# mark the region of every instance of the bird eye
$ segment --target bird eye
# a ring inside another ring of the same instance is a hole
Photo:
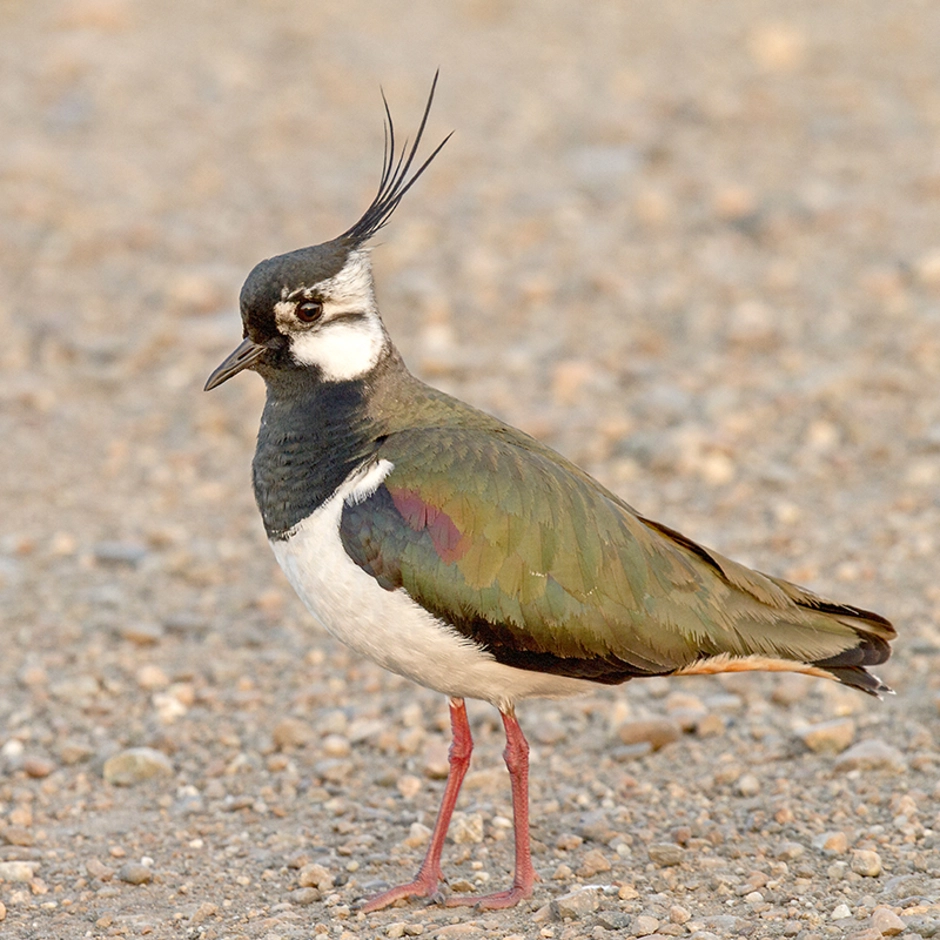
[[[296,314],[299,320],[306,323],[313,323],[319,318],[322,312],[322,302],[313,300],[311,301],[306,301],[297,307]]]

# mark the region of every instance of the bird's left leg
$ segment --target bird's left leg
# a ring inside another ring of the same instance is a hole
[[[515,853],[515,867],[513,883],[508,890],[484,896],[458,896],[447,898],[446,906],[475,906],[482,910],[492,910],[513,907],[521,900],[531,895],[536,876],[531,859],[528,795],[528,764],[529,746],[513,713],[501,711],[507,741],[504,757],[510,775],[514,823]]]
[[[372,898],[361,907],[362,912],[370,912],[382,909],[403,898],[432,896],[436,891],[442,876],[440,860],[448,828],[464,777],[469,767],[473,744],[464,701],[453,697],[449,702],[452,731],[452,741],[449,753],[449,772],[441,804],[426,856],[414,880],[410,883],[394,887]]]

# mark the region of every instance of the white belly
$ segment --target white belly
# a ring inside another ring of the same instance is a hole
[[[452,697],[483,699],[506,711],[518,700],[533,696],[556,697],[587,691],[594,685],[588,681],[523,670],[500,664],[474,641],[464,637],[413,601],[403,589],[388,592],[347,556],[338,533],[343,504],[361,501],[373,493],[393,468],[386,460],[364,472],[354,471],[335,495],[295,528],[287,540],[272,541],[272,549],[287,578],[312,615],[337,639],[385,668]]]

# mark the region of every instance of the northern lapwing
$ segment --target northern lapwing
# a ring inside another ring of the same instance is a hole
[[[534,881],[528,826],[528,746],[514,714],[518,701],[535,696],[560,697],[641,677],[707,674],[752,670],[789,671],[830,678],[876,696],[889,689],[865,668],[886,661],[896,632],[881,615],[825,599],[797,585],[751,570],[640,514],[570,461],[526,434],[424,383],[410,374],[386,331],[377,307],[367,243],[388,221],[404,196],[447,140],[413,170],[434,95],[436,76],[414,142],[399,150],[387,101],[385,155],[377,195],[358,221],[334,240],[264,260],[251,271],[240,294],[244,341],[208,378],[207,391],[248,368],[263,376],[267,392],[253,464],[254,492],[273,551],[287,578],[315,618],[338,639],[385,668],[449,696],[453,737],[449,775],[426,857],[415,879],[370,899],[362,909],[376,911],[404,898],[437,896],[443,843],[473,747],[464,702],[470,696],[496,706],[505,727],[514,816],[515,874],[509,890],[485,896],[449,897],[445,903],[491,909],[510,907],[531,894]]]

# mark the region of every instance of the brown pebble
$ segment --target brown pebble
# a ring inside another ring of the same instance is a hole
[[[853,741],[856,729],[855,722],[847,718],[840,718],[809,726],[798,733],[800,737],[808,748],[815,753],[830,754],[842,753]]]
[[[322,890],[325,890],[332,887],[334,883],[334,878],[327,868],[319,864],[314,863],[303,866],[298,875],[298,883],[300,887],[316,887]]]
[[[22,766],[26,774],[31,777],[39,779],[47,777],[55,770],[55,766],[54,762],[44,757],[33,755],[29,755],[24,758]]]
[[[691,918],[691,913],[686,909],[679,905],[672,905],[669,910],[669,919],[671,923],[682,925],[688,922]]]
[[[156,644],[161,640],[164,634],[163,628],[159,623],[149,622],[135,622],[122,625],[119,630],[120,636],[124,639],[138,646],[147,646]]]
[[[93,748],[83,742],[73,741],[70,740],[63,743],[59,749],[59,757],[62,763],[70,766],[88,760],[93,757],[95,752]]]
[[[854,850],[851,861],[851,868],[853,872],[864,877],[878,877],[882,871],[882,862],[880,856],[877,852],[870,850]]]
[[[102,881],[110,881],[114,874],[114,870],[103,863],[98,859],[92,858],[86,862],[85,869],[89,876]]]
[[[654,751],[658,750],[668,744],[678,740],[681,736],[680,728],[675,722],[664,718],[651,718],[649,719],[640,719],[624,722],[617,730],[618,735],[623,744],[649,743]]]
[[[672,843],[654,843],[649,845],[648,850],[650,859],[656,864],[663,867],[669,867],[679,865],[683,860],[685,852],[681,847]]]
[[[273,729],[272,736],[275,746],[279,749],[284,749],[305,746],[314,740],[315,734],[313,727],[307,722],[301,719],[293,717],[288,717],[281,720]]]
[[[169,776],[173,774],[173,765],[165,754],[152,748],[142,747],[127,749],[106,760],[103,769],[104,780],[116,786],[129,786],[157,776]]]
[[[888,907],[881,906],[875,908],[872,914],[872,925],[882,936],[895,936],[903,932],[907,926],[903,920]]]
[[[2,833],[3,838],[8,844],[23,847],[28,847],[34,845],[35,839],[32,833],[27,828],[20,826],[12,825],[4,829]]]
[[[444,779],[448,776],[450,768],[449,761],[449,742],[444,738],[437,736],[433,736],[426,741],[423,752],[423,765],[422,769],[425,776],[432,779]]]
[[[117,875],[120,880],[127,883],[137,885],[149,884],[153,878],[153,873],[151,868],[140,863],[131,862],[124,865],[118,870]]]
[[[0,900],[0,921],[4,920],[6,916],[6,908],[4,903]]]
[[[322,900],[322,894],[320,890],[314,887],[302,887],[291,891],[289,896],[291,903],[300,906],[305,906]]]
[[[600,850],[595,849],[585,853],[580,866],[577,870],[577,876],[588,878],[602,872],[606,872],[611,870],[611,864],[605,856]]]
[[[835,771],[849,771],[855,769],[875,770],[879,769],[888,770],[899,773],[904,772],[907,768],[903,755],[897,748],[879,739],[869,739],[856,744],[843,753],[835,765]]]
[[[848,848],[848,838],[845,832],[841,831],[825,832],[814,840],[814,845],[821,849],[827,854],[836,855],[844,854]]]
[[[218,906],[211,902],[207,901],[202,903],[192,916],[190,922],[194,925],[200,924],[210,917],[218,916],[219,910]]]
[[[713,713],[708,713],[698,720],[696,727],[696,733],[701,737],[709,737],[718,736],[724,733],[726,728],[726,722],[723,716]]]
[[[484,828],[484,822],[481,814],[475,813],[455,813],[449,831],[449,837],[456,844],[477,844],[483,842]]]

